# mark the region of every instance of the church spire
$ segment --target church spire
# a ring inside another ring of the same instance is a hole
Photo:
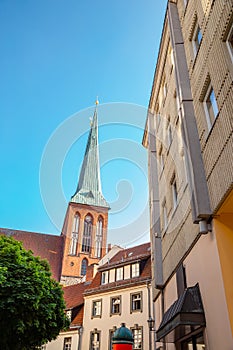
[[[91,122],[91,126],[87,143],[86,149],[82,166],[79,178],[78,185],[77,189],[75,193],[71,198],[71,202],[96,206],[106,207],[109,208],[109,205],[106,201],[102,194],[101,186],[100,173],[99,157],[98,136],[98,127],[97,110],[98,100],[96,100],[96,105],[93,118]]]

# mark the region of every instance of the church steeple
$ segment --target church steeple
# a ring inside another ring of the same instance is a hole
[[[101,188],[100,171],[99,158],[98,135],[98,126],[97,109],[98,101],[96,101],[96,105],[93,118],[91,122],[91,126],[85,153],[83,162],[79,178],[77,189],[75,193],[71,198],[71,202],[82,204],[104,207],[109,208],[109,205],[103,196]]]

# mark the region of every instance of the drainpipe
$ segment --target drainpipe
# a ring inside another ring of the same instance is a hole
[[[78,346],[77,350],[81,350],[81,342],[82,338],[83,328],[81,325],[78,329],[78,333],[79,337],[78,342]]]
[[[151,302],[150,287],[149,282],[147,282],[147,286],[148,302],[148,320],[152,319],[151,318]],[[149,331],[149,350],[152,350],[152,336],[150,328]]]

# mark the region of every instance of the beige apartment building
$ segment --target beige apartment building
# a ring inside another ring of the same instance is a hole
[[[152,254],[152,280],[155,320],[151,322],[151,332],[155,334],[156,340],[155,349],[206,350],[229,350],[233,348],[232,332],[233,328],[233,140],[233,15],[233,0],[176,0],[168,1],[151,95],[143,142],[148,149]]]
[[[118,251],[114,256],[110,257],[109,252],[107,261],[98,267],[98,271],[90,285],[85,290],[83,294],[85,302],[83,322],[83,332],[81,346],[81,350],[112,350],[112,337],[115,330],[120,327],[121,323],[125,323],[127,328],[131,329],[134,337],[134,342],[133,349],[151,349],[152,339],[148,329],[148,320],[151,315],[151,250],[150,243],[146,243],[141,245]]]

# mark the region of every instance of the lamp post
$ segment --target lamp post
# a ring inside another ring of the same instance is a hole
[[[155,321],[150,315],[149,318],[147,321],[149,329],[149,350],[152,350],[152,341],[151,332],[154,332],[155,331],[154,327]]]

